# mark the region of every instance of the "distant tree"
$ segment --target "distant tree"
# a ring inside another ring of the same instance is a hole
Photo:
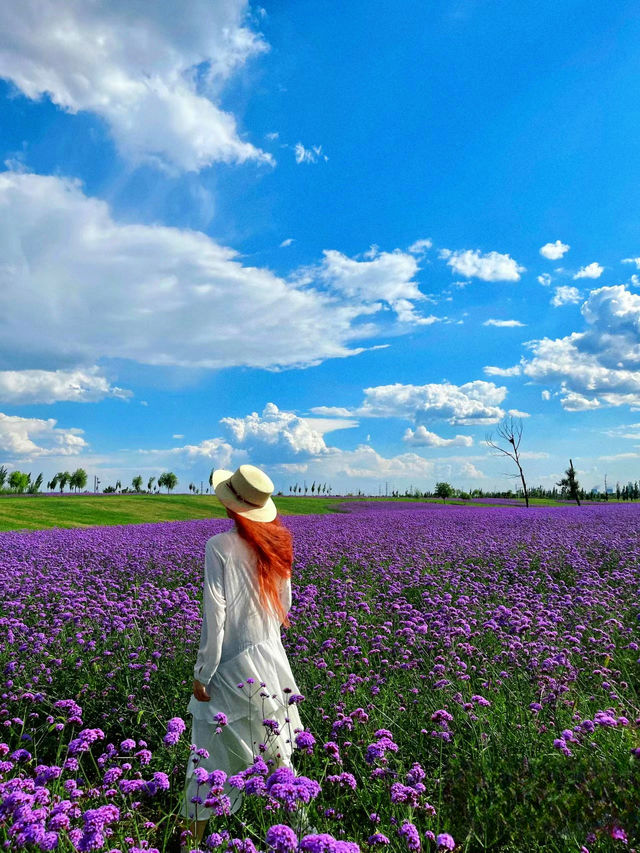
[[[31,494],[37,494],[40,490],[43,480],[43,475],[44,474],[40,473],[35,480],[30,483],[27,490]]]
[[[26,473],[17,470],[13,470],[9,476],[9,487],[19,493],[23,493],[28,488],[30,480],[30,475]]]
[[[517,467],[522,484],[526,508],[529,506],[529,495],[520,459],[519,449],[522,437],[523,429],[522,421],[511,416],[507,416],[500,424],[497,429],[499,439],[507,445],[505,447],[501,445],[498,440],[494,441],[491,433],[486,436],[486,444],[498,452],[508,457],[514,461]]]
[[[212,489],[213,487],[213,480],[214,468],[212,468],[209,477],[209,484]]]
[[[116,480],[115,489],[117,491],[122,489],[122,485],[120,479]]]
[[[4,466],[0,466],[0,489],[2,489],[3,488],[8,476],[8,469]]]
[[[152,491],[153,485],[156,479],[156,478],[152,476],[152,477],[149,478],[147,485],[147,489],[150,493]]]
[[[132,478],[132,487],[134,487],[135,491],[139,493],[142,489],[143,483],[143,478],[140,474]]]
[[[86,486],[87,480],[87,475],[86,471],[82,468],[77,468],[70,476],[69,481],[69,485],[77,491],[78,489],[82,489]]]
[[[70,473],[65,471],[66,472],[58,472],[54,478],[57,482],[61,493],[63,492],[65,487],[70,479]]]
[[[435,486],[434,494],[438,497],[442,498],[444,503],[446,503],[446,499],[452,496],[454,491],[452,486],[446,482],[437,482]]]
[[[116,488],[111,485],[109,485],[104,488],[103,493],[106,494],[116,493]]]
[[[315,492],[315,481],[313,481],[311,487],[311,492],[313,496]]]
[[[579,491],[579,485],[574,467],[571,458],[569,468],[565,470],[565,476],[556,484],[561,487],[563,496],[568,494],[571,498],[575,500],[578,506],[580,506]]]
[[[167,487],[167,494],[174,489],[177,484],[178,480],[177,476],[172,472],[164,472],[158,479],[158,485],[161,487]]]

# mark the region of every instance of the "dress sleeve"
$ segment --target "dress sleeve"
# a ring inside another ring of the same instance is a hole
[[[199,649],[194,670],[195,679],[206,685],[210,682],[218,667],[221,658],[226,610],[226,603],[224,591],[223,568],[223,562],[221,556],[208,542],[205,554],[204,585],[203,590],[203,614]]]
[[[280,600],[285,613],[288,614],[292,603],[291,580],[289,577],[283,584],[280,591]]]

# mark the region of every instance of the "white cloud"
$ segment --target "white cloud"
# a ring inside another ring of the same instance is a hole
[[[531,417],[529,413],[516,409],[509,409],[507,414],[515,418],[526,418]]]
[[[507,254],[503,254],[493,251],[483,254],[478,250],[467,250],[453,251],[444,248],[440,253],[440,258],[447,260],[447,264],[457,273],[465,277],[475,277],[487,281],[519,281],[521,273],[525,271],[524,267],[519,264]]]
[[[635,264],[638,269],[640,269],[640,257],[636,257],[634,258],[628,258],[622,259],[621,263],[630,264]]]
[[[52,419],[27,418],[0,413],[0,453],[4,457],[19,459],[27,461],[42,457],[77,455],[88,446],[82,437],[83,431],[77,428],[65,429],[56,427],[57,421]]]
[[[542,256],[550,260],[556,260],[562,258],[565,253],[569,251],[570,246],[561,242],[560,240],[557,240],[553,243],[548,243],[541,247],[539,251]]]
[[[515,365],[508,368],[502,368],[494,366],[485,366],[483,369],[485,374],[490,376],[511,377],[521,375],[521,369],[520,365]]]
[[[279,248],[285,248],[290,246],[295,242],[294,238],[288,238],[284,240],[279,244]]]
[[[242,418],[225,417],[219,422],[228,429],[237,443],[251,447],[268,445],[277,446],[279,451],[313,456],[325,454],[328,451],[321,432],[304,419],[291,412],[279,410],[275,404],[268,402],[261,415],[254,412]]]
[[[551,399],[551,392],[546,389],[545,389],[541,392],[541,396],[543,400],[547,401]]]
[[[551,275],[547,273],[543,273],[537,277],[537,281],[543,286],[548,287],[551,283],[552,279]]]
[[[593,262],[585,266],[584,266],[573,276],[574,280],[584,278],[596,279],[600,277],[605,268],[596,262]]]
[[[555,291],[550,303],[555,307],[559,307],[568,304],[574,304],[579,302],[581,298],[580,292],[576,287],[565,285],[555,287]]]
[[[420,386],[397,383],[390,385],[371,387],[364,390],[365,398],[363,404],[354,411],[354,415],[362,417],[393,417],[402,418],[419,423],[440,420],[462,425],[495,423],[503,417],[504,412],[500,407],[507,393],[507,389],[481,379],[458,386],[447,383],[433,383]]]
[[[621,285],[602,287],[591,292],[580,309],[586,323],[586,329],[558,339],[545,338],[527,343],[532,353],[532,358],[522,360],[523,373],[535,382],[558,385],[562,404],[565,409],[572,411],[588,410],[611,406],[629,405],[632,409],[640,409],[640,295],[634,294]]]
[[[184,434],[173,434],[172,437],[174,439],[180,439],[184,438]]]
[[[408,428],[403,437],[403,441],[414,446],[442,447],[453,446],[473,446],[473,439],[471,436],[457,435],[454,438],[446,439],[428,430],[422,425],[413,430]]]
[[[243,461],[245,461],[246,454],[236,449],[229,443],[221,438],[214,438],[205,440],[196,445],[186,445],[182,447],[170,449],[169,453],[184,457],[186,465],[191,461],[206,461],[215,468],[234,468]]]
[[[374,307],[386,303],[395,313],[400,322],[429,325],[442,319],[433,316],[423,317],[416,314],[413,303],[425,299],[414,279],[419,269],[416,259],[410,254],[398,250],[383,253],[373,246],[362,258],[351,258],[336,250],[325,250],[322,264],[318,267],[307,270],[308,280],[319,279],[331,290],[345,299]]]
[[[411,254],[422,255],[426,253],[432,246],[433,244],[431,239],[426,238],[424,239],[420,239],[414,242],[408,249]]]
[[[165,0],[144,4],[105,0],[88,3],[81,0],[22,0],[4,7],[0,41],[0,76],[12,81],[25,96],[35,100],[45,95],[66,112],[90,111],[105,119],[122,154],[135,163],[145,161],[183,170],[199,170],[216,161],[243,162],[250,159],[272,162],[272,157],[240,138],[234,117],[219,106],[223,85],[248,59],[267,49],[262,37],[245,24],[249,4],[244,0],[192,0],[180,7],[177,23],[175,5]]]
[[[0,400],[13,404],[48,404],[61,401],[84,402],[94,402],[109,396],[124,399],[132,396],[132,392],[110,384],[97,366],[83,369],[50,371],[44,370],[28,370],[0,371]]]
[[[489,319],[483,322],[483,326],[491,326],[501,328],[520,327],[524,327],[525,324],[515,319],[507,320]]]
[[[348,418],[352,416],[353,412],[347,408],[343,407],[316,406],[311,408],[311,412],[322,417]]]
[[[359,421],[349,418],[343,418],[301,417],[301,420],[305,422],[312,430],[323,436],[328,433],[346,429],[351,429],[359,426]]]
[[[379,332],[367,319],[382,308],[382,300],[417,300],[422,297],[413,277],[417,267],[414,257],[399,252],[381,253],[367,261],[355,261],[337,252],[326,252],[324,262],[300,280],[286,280],[263,268],[244,266],[235,252],[200,232],[160,226],[118,224],[104,202],[85,196],[77,182],[60,178],[0,172],[0,316],[4,317],[0,349],[14,364],[18,355],[27,367],[66,367],[111,358],[128,359],[147,364],[213,368],[240,366],[272,368],[308,365],[363,352],[352,343]]]
[[[297,164],[310,163],[315,163],[319,160],[328,161],[328,157],[322,152],[322,146],[315,145],[309,148],[305,148],[299,141],[294,148],[295,159]]]

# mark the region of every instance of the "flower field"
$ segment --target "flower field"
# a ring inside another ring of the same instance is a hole
[[[203,795],[221,814],[212,820],[203,848],[210,850],[345,853],[361,851],[615,851],[640,849],[640,509],[634,505],[524,509],[517,507],[471,508],[379,503],[351,505],[345,514],[286,518],[296,549],[291,622],[284,641],[302,696],[282,697],[298,703],[306,733],[297,733],[296,774],[268,767],[258,754],[254,766],[228,783],[245,791],[242,808],[230,816],[220,774],[201,779]],[[0,711],[0,841],[9,850],[100,850],[127,853],[166,849],[174,826],[190,752],[187,706],[200,627],[200,599],[205,541],[230,523],[213,519],[189,522],[0,534],[0,669],[2,676]],[[261,685],[245,684],[239,690],[259,690]],[[263,726],[265,745],[273,722]]]

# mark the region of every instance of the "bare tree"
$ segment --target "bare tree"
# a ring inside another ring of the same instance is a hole
[[[523,489],[526,507],[529,507],[529,496],[523,470],[521,465],[519,449],[522,437],[523,429],[522,420],[509,416],[503,419],[497,428],[497,438],[494,442],[493,434],[487,434],[486,439],[486,443],[489,447],[513,460],[517,466]],[[518,475],[510,475],[515,477]]]

